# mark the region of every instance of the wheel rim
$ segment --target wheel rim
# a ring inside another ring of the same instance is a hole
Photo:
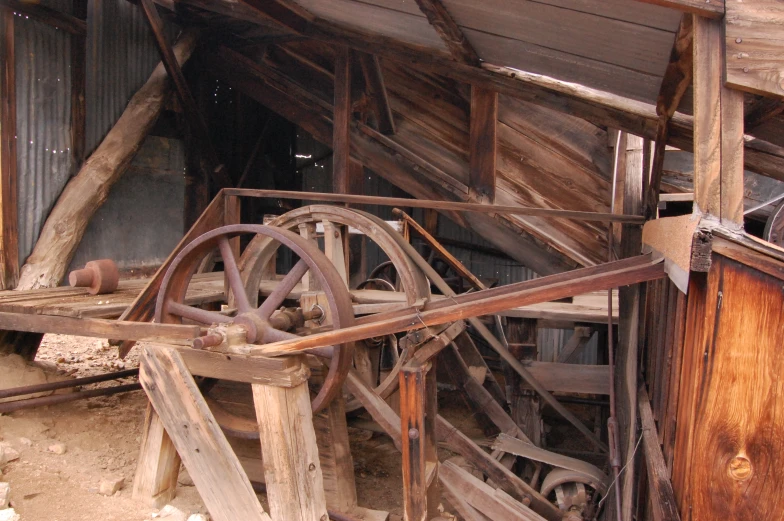
[[[209,325],[213,323],[231,323],[244,325],[248,331],[248,343],[265,343],[296,337],[294,334],[274,329],[269,322],[271,315],[283,302],[295,284],[310,270],[317,278],[328,302],[335,328],[350,327],[354,322],[353,309],[349,292],[332,263],[314,244],[287,230],[269,226],[240,224],[222,227],[206,233],[193,241],[178,254],[165,274],[157,300],[155,318],[158,323],[180,323],[185,318]],[[299,256],[300,260],[284,278],[270,295],[257,307],[248,294],[236,257],[232,253],[230,240],[242,234],[252,234],[275,242],[275,250],[282,243]],[[188,284],[203,258],[217,247],[220,251],[231,292],[238,309],[238,316],[232,317],[184,305]],[[328,405],[341,391],[343,381],[351,367],[353,343],[333,347],[329,369],[321,389],[312,403],[313,412],[318,412]]]

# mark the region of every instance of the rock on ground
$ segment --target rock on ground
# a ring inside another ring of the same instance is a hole
[[[57,442],[50,445],[49,446],[47,450],[52,453],[60,455],[65,454],[67,450],[67,447],[65,443],[59,442]]]
[[[187,521],[209,521],[208,517],[203,514],[191,514],[187,519]]]
[[[0,510],[0,521],[20,521],[20,517],[12,507],[8,509]]]
[[[5,442],[0,442],[0,467],[12,461],[19,459],[20,454],[17,450],[12,447],[9,443]]]
[[[167,521],[187,521],[188,515],[177,508],[171,505],[166,505],[156,514],[153,515],[153,518],[161,519]]]
[[[15,354],[9,354],[7,355],[0,355],[0,389],[8,389],[12,388],[65,380],[69,378],[56,374],[56,365],[54,370],[42,367],[41,364],[29,363],[20,356]],[[50,391],[25,396],[28,398],[45,396],[53,393]],[[17,400],[17,396],[8,398],[0,399],[0,403],[8,401]]]
[[[10,495],[10,484],[6,482],[0,482],[0,510],[7,509],[9,505]]]
[[[117,491],[121,490],[124,484],[124,477],[112,477],[101,480],[99,487],[99,492],[101,495],[110,496],[114,495]]]

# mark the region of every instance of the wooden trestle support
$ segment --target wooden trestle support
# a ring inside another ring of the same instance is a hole
[[[404,239],[381,220],[360,211],[320,205],[302,208],[280,217],[267,226],[237,225],[237,196],[221,193],[125,315],[126,320],[156,320],[151,329],[195,322],[200,335],[190,340],[161,339],[143,345],[140,379],[150,401],[133,492],[135,497],[160,507],[173,497],[181,461],[185,465],[214,520],[322,520],[342,514],[361,519],[387,519],[388,513],[358,507],[346,422],[346,398],[351,409],[364,408],[402,451],[404,520],[423,521],[437,517],[442,493],[464,519],[558,520],[576,513],[559,509],[546,496],[557,487],[588,487],[603,496],[608,482],[600,470],[534,447],[505,410],[503,393],[465,330],[469,322],[545,402],[549,403],[601,450],[603,443],[553,397],[543,384],[497,341],[476,317],[516,307],[664,277],[662,262],[643,256],[507,286],[456,295]],[[405,298],[359,310],[351,305],[342,236],[351,226],[378,243],[394,264]],[[492,456],[437,414],[435,366],[439,358],[470,405],[510,440]],[[217,312],[186,305],[185,296],[190,282],[205,257],[217,248],[224,262],[227,311]],[[265,514],[254,493],[254,487],[225,434],[258,440],[270,512]],[[256,421],[232,415],[208,396],[216,380],[250,383]],[[555,467],[547,491],[516,476],[499,456],[521,453],[538,468],[543,464]],[[389,337],[408,331],[391,349],[396,362],[390,375],[378,374],[378,356],[365,340]],[[497,489],[450,462],[438,462],[437,440],[445,444],[488,477]],[[294,251],[300,260],[282,279],[273,272],[280,243]],[[238,262],[238,236],[245,232],[255,235]],[[316,247],[316,227],[322,224],[326,255]],[[399,415],[387,401],[394,392],[399,392]],[[447,298],[432,297],[428,280]],[[318,391],[312,402],[308,384]]]

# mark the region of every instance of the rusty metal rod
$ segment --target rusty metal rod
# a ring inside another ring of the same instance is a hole
[[[5,389],[0,390],[0,399],[42,392],[52,391],[65,388],[73,387],[134,376],[138,376],[138,368],[111,373],[69,380]]]
[[[139,383],[128,384],[85,391],[47,396],[38,398],[33,398],[0,403],[0,414],[7,413],[30,407],[42,406],[60,404],[87,398],[110,395],[138,390],[142,389]]]

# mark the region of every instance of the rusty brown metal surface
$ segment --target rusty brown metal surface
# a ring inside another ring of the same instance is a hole
[[[92,295],[111,293],[117,289],[119,282],[119,272],[116,263],[110,259],[102,259],[88,262],[83,269],[75,270],[69,274],[69,284],[74,287],[83,287],[88,288],[88,292]]]

